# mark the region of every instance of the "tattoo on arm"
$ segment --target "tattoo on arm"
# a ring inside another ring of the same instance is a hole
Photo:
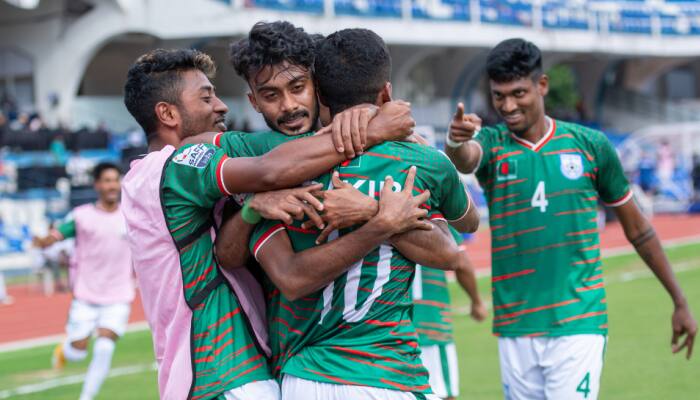
[[[655,230],[651,227],[649,229],[642,233],[638,236],[630,241],[632,245],[636,248],[638,248],[656,236],[656,234]]]

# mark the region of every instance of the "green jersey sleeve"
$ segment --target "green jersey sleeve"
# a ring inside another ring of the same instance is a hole
[[[176,197],[183,201],[183,205],[194,205],[205,208],[211,208],[220,198],[231,194],[226,188],[223,176],[223,169],[226,162],[229,158],[224,151],[211,144],[197,144],[182,147],[173,154],[170,163],[167,167],[164,179],[164,190],[177,193]]]
[[[458,220],[467,212],[469,205],[469,199],[467,195],[466,190],[454,165],[445,154],[440,153],[438,169],[443,175],[437,186],[438,193],[431,195],[431,198],[444,218],[450,221]],[[435,213],[431,208],[430,217],[435,219]]]
[[[270,151],[276,147],[289,141],[315,134],[311,132],[302,135],[290,136],[274,131],[265,131],[252,133],[248,133],[235,131],[230,131],[221,133],[215,136],[213,144],[223,149],[229,157],[255,157],[260,156]]]
[[[478,175],[481,171],[482,174],[487,172],[486,170],[491,160],[491,157],[493,153],[492,149],[494,148],[494,139],[498,132],[496,129],[487,127],[482,129],[478,135],[473,139],[480,147],[482,151],[481,153],[481,157],[477,166],[476,172]]]
[[[62,235],[64,239],[73,238],[76,236],[76,227],[75,220],[71,217],[58,226],[57,225],[56,230]]]
[[[593,141],[593,149],[594,155],[598,169],[596,184],[598,193],[601,199],[606,205],[615,207],[624,204],[631,198],[632,194],[628,181],[624,174],[622,166],[616,151],[614,147],[603,133],[596,132],[590,136]]]
[[[249,246],[251,253],[257,261],[257,254],[267,241],[270,238],[275,234],[286,229],[282,222],[275,220],[263,220],[257,224],[250,236]]]

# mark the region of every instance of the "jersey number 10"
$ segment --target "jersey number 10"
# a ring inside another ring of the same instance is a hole
[[[534,208],[539,207],[541,212],[545,212],[548,205],[548,201],[546,197],[545,188],[545,181],[539,181],[536,188],[531,201],[531,206]]]

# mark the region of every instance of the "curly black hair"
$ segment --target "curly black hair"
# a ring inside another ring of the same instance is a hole
[[[330,35],[320,42],[317,49],[317,57],[315,63],[315,78],[320,97],[323,103],[328,106],[333,115],[353,106],[364,103],[374,103],[378,95],[385,85],[391,78],[392,61],[387,47],[383,40],[373,31],[365,29],[344,29]]]
[[[315,39],[303,30],[286,21],[276,21],[271,23],[259,22],[255,24],[249,33],[248,37],[232,43],[230,47],[230,61],[239,76],[243,77],[247,81],[258,74],[263,68],[276,65],[285,61],[312,71],[315,57]]]
[[[540,77],[542,73],[542,58],[540,50],[532,43],[519,38],[504,40],[491,50],[487,57],[486,68],[489,79],[499,83],[510,82],[518,79],[530,77],[534,80]]]
[[[139,57],[129,69],[124,89],[124,103],[127,109],[143,129],[149,139],[158,127],[158,120],[155,114],[155,105],[159,102],[167,102],[173,104],[179,104],[182,87],[181,82],[181,73],[190,70],[198,70],[202,72],[209,78],[213,78],[216,72],[216,67],[212,59],[206,54],[193,49],[177,49],[173,50],[155,49]]]

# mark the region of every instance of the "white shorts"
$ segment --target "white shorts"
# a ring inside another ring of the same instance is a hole
[[[437,396],[431,394],[422,396],[417,396],[412,393],[375,387],[335,384],[308,380],[284,374],[282,384],[282,399],[287,400],[415,400],[423,398],[429,400],[440,400]]]
[[[225,400],[280,400],[280,389],[278,383],[274,380],[266,380],[260,381],[251,382],[223,393]]]
[[[423,364],[429,372],[429,383],[435,395],[441,398],[456,397],[459,395],[459,373],[456,349],[454,343],[434,345],[421,346],[421,359]]]
[[[530,337],[498,338],[500,364],[503,388],[506,400],[566,399],[576,400],[580,399],[593,400],[597,398],[600,386],[600,377],[603,365],[607,337],[603,335],[588,334],[555,337]]]
[[[69,341],[76,341],[88,338],[92,335],[96,328],[105,328],[110,330],[119,336],[123,335],[127,325],[131,307],[131,303],[120,303],[104,305],[93,304],[74,299],[71,304],[66,327],[66,331]]]

